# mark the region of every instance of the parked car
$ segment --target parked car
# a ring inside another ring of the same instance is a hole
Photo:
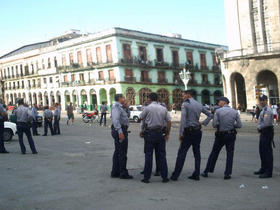
[[[138,122],[140,122],[140,115],[142,111],[142,106],[140,105],[134,105],[129,107],[130,111],[130,120],[131,120],[137,123]]]
[[[3,137],[4,141],[11,141],[14,135],[16,135],[17,131],[16,125],[15,123],[6,121],[5,123],[4,121],[4,132]]]
[[[38,115],[37,118],[38,127],[42,127],[43,117],[40,115]],[[10,122],[15,123],[16,123],[17,120],[15,115],[14,114],[10,114],[9,116]]]

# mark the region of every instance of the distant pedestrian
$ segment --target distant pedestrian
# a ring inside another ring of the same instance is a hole
[[[38,134],[37,127],[38,129],[38,108],[36,104],[34,104],[32,108],[32,118],[33,116],[32,124],[32,128],[33,136],[37,136],[41,134]]]
[[[278,107],[276,104],[271,106],[273,113],[273,118],[275,121],[276,124],[278,120],[278,114],[277,109],[278,111]]]
[[[256,109],[256,120],[258,120],[260,115],[261,110],[259,106],[257,104]]]
[[[54,133],[55,135],[59,135],[61,134],[60,131],[60,124],[61,110],[60,105],[57,103],[55,103],[55,108],[53,116],[54,114],[54,123],[53,125],[54,129]]]
[[[108,109],[107,102],[104,102],[103,100],[101,107],[100,108],[101,116],[100,123],[100,127],[102,124],[104,118],[104,126],[106,126],[106,117]]]
[[[44,118],[44,135],[42,136],[47,136],[48,131],[48,127],[50,128],[51,134],[52,135],[54,135],[53,126],[52,127],[53,114],[51,110],[49,110],[49,106],[45,106],[43,114]]]
[[[255,121],[256,119],[255,115],[256,117],[256,106],[253,106],[253,108],[251,112],[252,117],[252,121]]]
[[[72,126],[74,122],[74,114],[73,110],[74,112],[74,108],[71,102],[67,107],[66,109],[67,113],[67,118],[68,116],[67,122],[67,126],[69,124],[69,120],[72,120]]]
[[[8,118],[8,114],[7,116],[6,108],[5,110],[2,103],[2,99],[0,99],[0,153],[10,153],[5,149],[3,136],[4,134],[4,123]]]
[[[37,154],[37,150],[36,150],[34,142],[31,134],[30,125],[33,119],[32,113],[29,109],[28,107],[24,106],[24,102],[23,99],[19,99],[18,102],[18,107],[16,111],[15,110],[15,114],[17,118],[17,129],[19,140],[19,142],[22,154],[26,154],[26,149],[23,140],[23,133],[25,133],[27,137],[31,150],[33,154]]]

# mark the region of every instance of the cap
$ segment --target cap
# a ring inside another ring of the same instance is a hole
[[[260,101],[263,101],[268,99],[269,98],[265,95],[261,95],[259,98]]]
[[[216,100],[219,101],[224,101],[229,104],[230,102],[228,98],[223,96],[221,97],[220,97]]]

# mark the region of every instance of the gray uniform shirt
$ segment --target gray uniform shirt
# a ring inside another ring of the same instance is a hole
[[[55,111],[54,109],[54,114],[52,114],[58,118],[60,118],[61,112],[60,108],[58,107],[56,107]]]
[[[236,128],[241,128],[242,126],[242,125],[239,114],[238,113],[236,110],[227,105],[224,106],[216,110],[213,121],[213,127],[216,128],[217,128],[219,124],[219,131],[223,132],[232,130]]]
[[[162,127],[160,128],[166,127],[167,122],[171,120],[171,118],[169,114],[167,109],[163,106],[156,102],[152,102],[151,104],[144,108],[143,112],[140,114],[140,118],[147,124],[147,128],[153,129],[151,128],[157,128]]]
[[[203,125],[208,125],[208,124],[211,120],[213,116],[209,111],[198,102],[192,98],[189,99],[183,102],[182,106],[181,117],[180,134],[182,137],[185,128],[188,127],[195,127],[200,126],[200,122],[199,121],[201,113],[203,113],[208,116],[207,117],[203,122]]]
[[[43,116],[46,118],[52,118],[53,116],[53,114],[51,110],[47,109],[45,111],[44,109]]]
[[[112,123],[114,127],[118,132],[119,134],[122,133],[123,133],[121,126],[129,126],[129,117],[128,113],[123,107],[120,103],[116,102],[112,107],[111,114],[112,119]]]
[[[31,110],[29,110],[29,108],[22,105],[21,105],[15,110],[15,114],[17,118],[17,122],[19,122],[26,123],[32,121],[33,118]]]
[[[262,129],[270,126],[273,126],[273,113],[272,109],[268,106],[265,106],[262,110],[259,117],[258,125],[258,129]]]
[[[100,107],[101,114],[102,113],[106,113],[108,109],[107,106],[108,105],[103,105],[103,103]]]
[[[1,113],[5,112],[6,114],[6,111],[3,106],[4,105],[0,104],[0,113]],[[1,114],[0,117],[1,121],[3,118]]]

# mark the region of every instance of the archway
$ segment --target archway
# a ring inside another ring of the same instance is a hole
[[[232,107],[237,108],[238,104],[241,108],[242,109],[246,109],[247,107],[246,90],[244,77],[239,73],[233,73],[230,80],[231,82],[232,102]]]
[[[167,90],[163,88],[164,89],[160,89],[157,91],[158,97],[159,102],[164,103],[168,110],[169,108],[169,94],[168,90]]]
[[[33,93],[33,104],[37,104],[37,97],[36,93]]]
[[[139,90],[139,102],[141,105],[145,105],[143,104],[148,101],[148,96],[152,91],[150,89],[146,88],[143,88]]]
[[[101,89],[100,89],[99,93],[100,99],[100,103],[108,101],[107,100],[107,93],[105,89],[103,88]]]
[[[38,99],[39,99],[38,103],[41,107],[43,104],[43,100],[42,93],[40,91],[38,94]]]
[[[56,94],[56,102],[59,104],[61,104],[61,95],[60,91],[57,91]]]
[[[86,90],[82,89],[84,90],[81,90],[81,105],[86,105],[88,108],[88,101],[87,94]]]
[[[78,106],[79,102],[78,94],[76,90],[73,90],[72,93],[72,97],[73,105],[74,107]]]
[[[97,109],[97,100],[96,91],[93,89],[91,89],[90,92],[90,97],[91,95],[90,100],[90,110]]]
[[[214,95],[214,103],[216,103],[216,100],[220,97],[222,96],[222,92],[220,90],[216,90],[213,95]]]
[[[263,70],[265,71],[261,71],[257,76],[257,86],[260,91],[260,94],[264,94],[268,96],[269,98],[269,103],[274,105],[279,103],[279,93],[277,76],[271,71],[267,70]]]
[[[51,90],[50,97],[50,104],[48,105],[53,106],[54,106],[55,100],[54,92],[52,91]]]
[[[180,89],[176,89],[174,90],[173,90],[172,94],[173,102],[176,106],[176,109],[180,109],[181,106],[183,101],[182,96],[182,92],[184,92]]]
[[[43,104],[44,106],[49,105],[49,99],[47,91],[45,92],[44,93],[44,99]]]
[[[14,101],[16,105],[18,101],[17,95],[18,94],[14,93]]]
[[[126,89],[126,99],[130,105],[135,105],[135,96],[136,94],[134,89],[130,87]]]
[[[64,93],[65,102],[65,106],[66,108],[68,104],[69,105],[71,101],[70,97],[70,93],[67,89]]]
[[[109,92],[110,96],[110,104],[113,104],[116,93],[116,89],[115,88],[111,88]]]
[[[205,104],[210,105],[210,92],[207,90],[203,90],[201,93],[202,101],[203,106]]]
[[[22,98],[25,102],[26,100],[26,94],[24,92],[22,95]]]

